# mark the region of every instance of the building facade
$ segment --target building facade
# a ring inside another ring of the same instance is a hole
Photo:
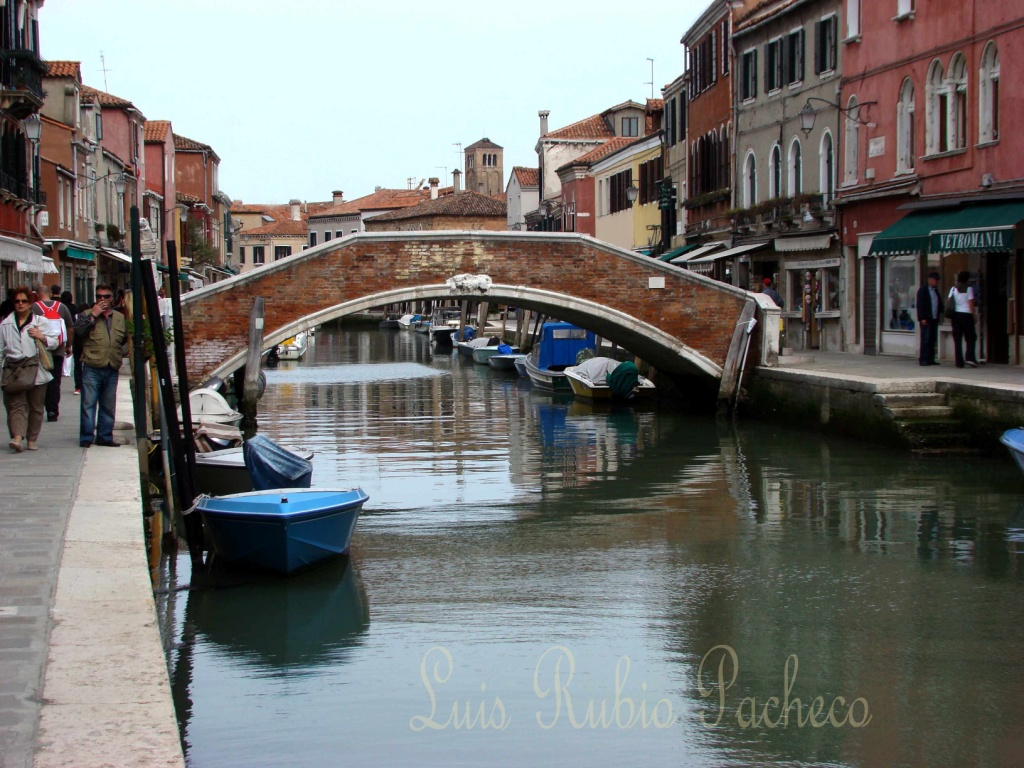
[[[525,212],[536,210],[539,202],[539,169],[517,166],[512,169],[506,189],[507,219],[507,230],[526,230]]]

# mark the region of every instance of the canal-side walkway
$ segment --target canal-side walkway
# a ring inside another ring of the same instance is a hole
[[[183,761],[146,558],[137,454],[134,445],[131,396],[126,364],[119,383],[117,408],[119,449],[95,447],[84,450],[78,446],[78,398],[69,379],[63,379],[60,421],[44,424],[38,451],[15,454],[4,445],[0,451],[0,767],[11,768],[62,766],[182,766]]]

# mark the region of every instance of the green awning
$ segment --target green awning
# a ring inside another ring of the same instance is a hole
[[[1018,223],[1024,220],[1024,201],[996,201],[988,203],[970,204],[954,207],[912,211],[875,237],[868,256],[890,256],[916,254],[923,252],[982,252],[1014,250],[1014,231]]]
[[[948,214],[942,224],[931,232],[930,251],[934,253],[943,252],[1012,252],[1015,248],[1015,228],[1024,218],[1024,201],[1005,201],[964,207]]]
[[[62,254],[73,259],[89,261],[94,261],[94,253],[90,251],[68,246]]]
[[[669,261],[699,246],[695,243],[682,246],[666,253],[658,257],[658,261]]]

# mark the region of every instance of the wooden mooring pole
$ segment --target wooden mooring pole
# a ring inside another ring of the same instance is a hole
[[[265,298],[255,297],[249,318],[249,326],[248,347],[240,406],[240,410],[243,415],[242,430],[245,436],[250,437],[257,432],[257,407],[259,392],[259,383],[265,312]]]

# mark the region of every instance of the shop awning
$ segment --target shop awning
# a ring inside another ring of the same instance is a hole
[[[765,242],[759,243],[750,243],[746,244],[698,258],[689,260],[688,264],[713,262],[725,258],[730,258],[765,247],[769,243]]]
[[[888,256],[917,254],[923,252],[1010,251],[1014,249],[1013,229],[1024,219],[1024,201],[992,201],[994,202],[912,211],[874,238],[868,256]]]
[[[93,261],[94,259],[94,252],[70,246],[68,246],[65,251],[62,252],[63,255],[76,260]]]
[[[42,273],[43,268],[41,247],[12,237],[0,236],[0,261],[17,263],[16,270],[31,273]]]
[[[116,260],[130,265],[132,262],[131,256],[115,249],[106,248],[102,248],[101,251],[104,255]]]
[[[946,252],[1012,252],[1015,248],[1014,230],[1024,218],[1024,201],[1004,201],[963,207],[947,213],[941,226],[932,230],[928,249],[933,253]]]
[[[679,264],[690,261],[719,248],[724,247],[725,243],[721,242],[716,242],[701,246],[693,250],[689,251],[682,256],[674,258],[670,263]]]
[[[823,250],[827,250],[830,248],[831,238],[830,234],[796,237],[783,237],[777,238],[774,242],[776,252],[789,252]]]
[[[679,256],[699,247],[699,244],[691,244],[685,245],[670,251],[658,257],[658,261],[669,262]]]
[[[43,274],[55,274],[59,272],[53,260],[49,257],[42,257],[43,269]]]

